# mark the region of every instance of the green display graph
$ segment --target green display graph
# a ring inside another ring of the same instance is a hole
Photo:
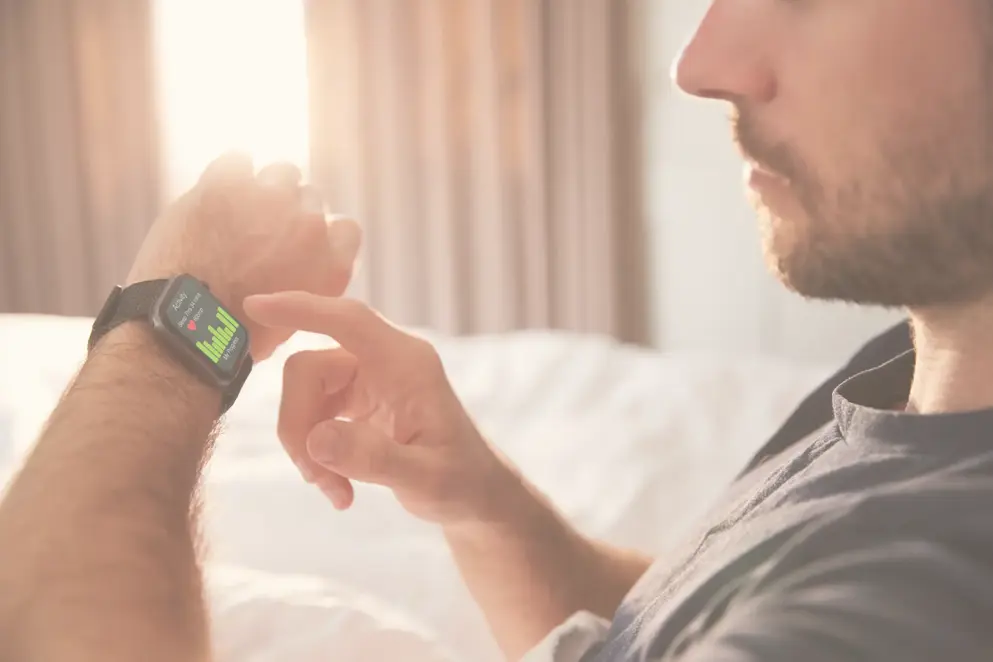
[[[216,315],[219,326],[207,326],[208,332],[212,335],[209,343],[202,341],[196,343],[197,348],[215,363],[219,362],[225,350],[230,343],[239,325],[227,312],[218,307]]]

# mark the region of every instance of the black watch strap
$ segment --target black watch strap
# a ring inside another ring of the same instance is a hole
[[[168,279],[160,279],[139,282],[124,288],[116,285],[94,322],[88,342],[88,349],[91,351],[101,337],[114,328],[124,322],[139,319],[148,319],[155,304],[169,283]]]
[[[89,352],[105,334],[122,323],[138,319],[149,320],[156,303],[170,283],[169,279],[160,279],[139,282],[125,287],[115,286],[95,320],[88,341]],[[253,367],[251,355],[246,355],[241,368],[235,378],[222,393],[222,413],[226,412],[237,398]]]
[[[222,392],[221,413],[225,413],[235,402],[253,367],[253,360],[250,354],[246,354],[240,369],[229,387]]]

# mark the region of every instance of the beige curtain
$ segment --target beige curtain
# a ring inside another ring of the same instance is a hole
[[[632,39],[641,16],[642,0],[310,0],[307,5],[312,127],[312,179],[328,194],[333,210],[353,214],[365,225],[367,244],[353,294],[366,298],[396,321],[460,334],[537,327],[606,333],[627,341],[645,341],[647,325],[643,249],[645,245],[640,188],[640,48]]]
[[[0,3],[0,312],[22,312],[95,315],[111,286],[123,278],[158,205],[158,162],[154,121],[152,20],[148,1],[141,0],[5,0]]]

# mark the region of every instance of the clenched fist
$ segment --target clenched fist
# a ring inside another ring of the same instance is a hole
[[[257,361],[267,358],[293,331],[260,326],[245,317],[242,302],[247,295],[287,290],[301,290],[329,296],[340,296],[348,286],[361,240],[359,225],[348,219],[327,219],[321,197],[310,187],[301,185],[301,173],[293,164],[275,163],[256,173],[250,157],[230,153],[210,164],[194,187],[164,211],[151,228],[130,271],[126,284],[188,273],[206,283],[223,304],[246,323],[250,336],[252,357]]]

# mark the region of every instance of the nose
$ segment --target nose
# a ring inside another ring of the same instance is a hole
[[[769,50],[769,33],[756,6],[758,1],[746,2],[739,0],[714,0],[705,16],[673,65],[672,77],[676,85],[686,93],[698,97],[730,101],[735,103],[750,102],[767,103],[775,97],[777,83],[770,63]]]

